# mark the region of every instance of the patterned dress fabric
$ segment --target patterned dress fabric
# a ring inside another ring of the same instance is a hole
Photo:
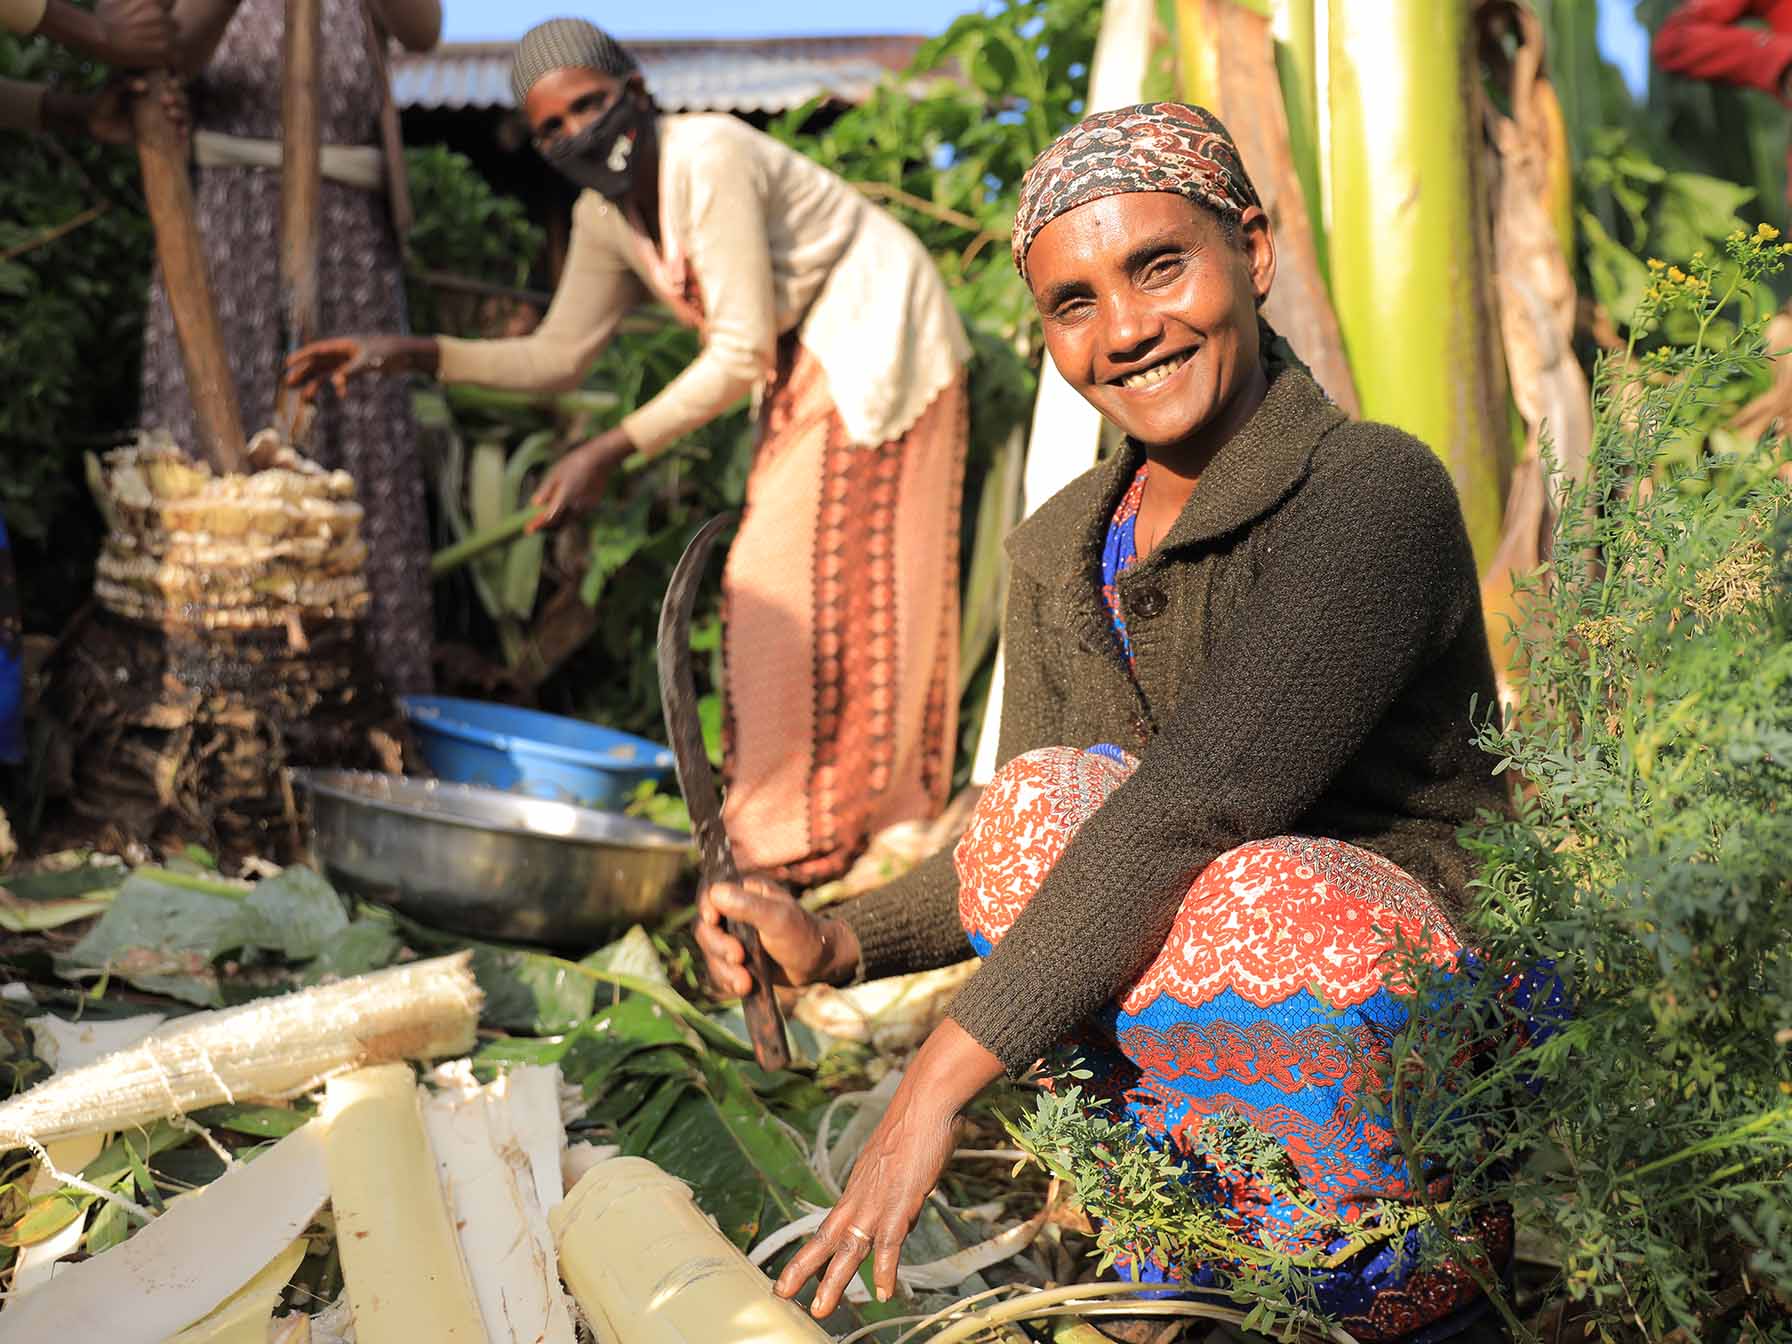
[[[1137,565],[1136,523],[1149,471],[1149,462],[1141,465],[1131,484],[1118,505],[1106,535],[1102,557],[1102,595],[1116,635],[1129,667],[1134,665],[1134,653],[1118,599],[1117,586],[1120,577]]]
[[[1262,203],[1225,126],[1207,109],[1174,101],[1134,105],[1090,115],[1064,133],[1035,159],[1023,179],[1012,234],[1012,258],[1023,279],[1027,279],[1026,256],[1039,231],[1059,216],[1088,202],[1123,193],[1168,192],[1181,195],[1234,222],[1248,208]]]
[[[762,404],[759,447],[750,473],[742,521],[724,570],[723,640],[726,673],[727,791],[723,813],[742,865],[793,882],[822,882],[842,874],[870,836],[898,822],[937,815],[948,794],[957,721],[959,507],[968,435],[966,385],[962,372],[900,437],[872,448],[851,443],[820,365],[801,343],[788,336],[781,345],[779,367]]]
[[[1093,1073],[1087,1089],[1110,1116],[1131,1122],[1149,1142],[1172,1151],[1197,1171],[1195,1186],[1241,1242],[1324,1259],[1310,1279],[1320,1307],[1360,1341],[1443,1341],[1471,1327],[1488,1308],[1472,1279],[1451,1260],[1423,1260],[1417,1227],[1369,1228],[1378,1200],[1417,1204],[1417,1193],[1391,1136],[1362,1103],[1408,1014],[1388,958],[1397,938],[1434,965],[1456,966],[1464,950],[1445,913],[1417,881],[1379,855],[1334,839],[1290,834],[1245,844],[1221,856],[1191,883],[1162,950],[1097,1021],[1063,1048]],[[1047,748],[1020,755],[1001,770],[985,792],[955,855],[961,883],[960,916],[973,951],[985,957],[1013,924],[1078,829],[1134,771],[1136,759],[1112,746],[1091,749]],[[1297,1173],[1299,1199],[1321,1216],[1317,1221],[1253,1168],[1235,1161],[1203,1131],[1218,1118],[1242,1120],[1276,1142]],[[1139,1281],[1212,1285],[1225,1266],[1165,1262],[1142,1256],[1124,1268]],[[1481,1217],[1465,1239],[1496,1274],[1511,1256],[1513,1229],[1508,1215]]]
[[[344,400],[324,392],[307,452],[323,465],[352,473],[365,511],[362,535],[368,546],[367,577],[373,600],[369,638],[374,660],[390,692],[428,691],[433,630],[425,488],[408,390],[400,379],[358,379]],[[194,198],[216,304],[246,430],[251,433],[270,423],[281,364],[278,283],[280,176],[276,170],[236,167],[196,168]],[[406,319],[400,256],[385,196],[325,180],[321,194],[320,333],[404,331]],[[244,137],[279,139],[283,6],[279,0],[242,0],[194,93],[195,127]],[[361,0],[323,0],[322,135],[325,144],[375,146],[384,91],[367,49]],[[159,274],[152,289],[144,356],[142,424],[166,429],[190,452],[200,444],[170,310]]]

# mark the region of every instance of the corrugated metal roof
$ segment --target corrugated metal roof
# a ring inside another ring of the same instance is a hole
[[[647,85],[661,107],[671,111],[780,112],[821,96],[852,103],[862,102],[882,79],[907,67],[924,38],[919,36],[846,36],[785,38],[630,41],[626,45],[640,63]],[[394,93],[401,108],[511,108],[514,104],[508,78],[513,42],[446,44],[427,54],[403,54],[394,62]]]

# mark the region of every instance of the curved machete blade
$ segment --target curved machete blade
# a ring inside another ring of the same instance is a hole
[[[703,739],[693,673],[689,629],[697,589],[717,537],[736,520],[731,512],[709,520],[693,537],[674,570],[661,609],[657,640],[658,673],[667,737],[675,758],[677,776],[699,851],[703,884],[738,881],[738,871],[721,815],[721,800]],[[782,1014],[772,988],[771,967],[754,929],[729,920],[728,929],[744,946],[753,986],[743,1001],[743,1012],[758,1064],[767,1069],[787,1068],[790,1058]]]

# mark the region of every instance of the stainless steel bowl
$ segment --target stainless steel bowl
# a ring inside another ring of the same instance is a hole
[[[474,935],[588,949],[638,922],[655,920],[667,910],[691,857],[690,837],[625,816],[473,786],[361,771],[294,769],[292,782],[310,797],[310,846],[317,865],[339,887],[386,904],[431,926]]]

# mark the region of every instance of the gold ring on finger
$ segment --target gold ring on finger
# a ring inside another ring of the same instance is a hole
[[[874,1243],[874,1239],[872,1235],[856,1225],[848,1223],[845,1230],[854,1237],[868,1244]]]

